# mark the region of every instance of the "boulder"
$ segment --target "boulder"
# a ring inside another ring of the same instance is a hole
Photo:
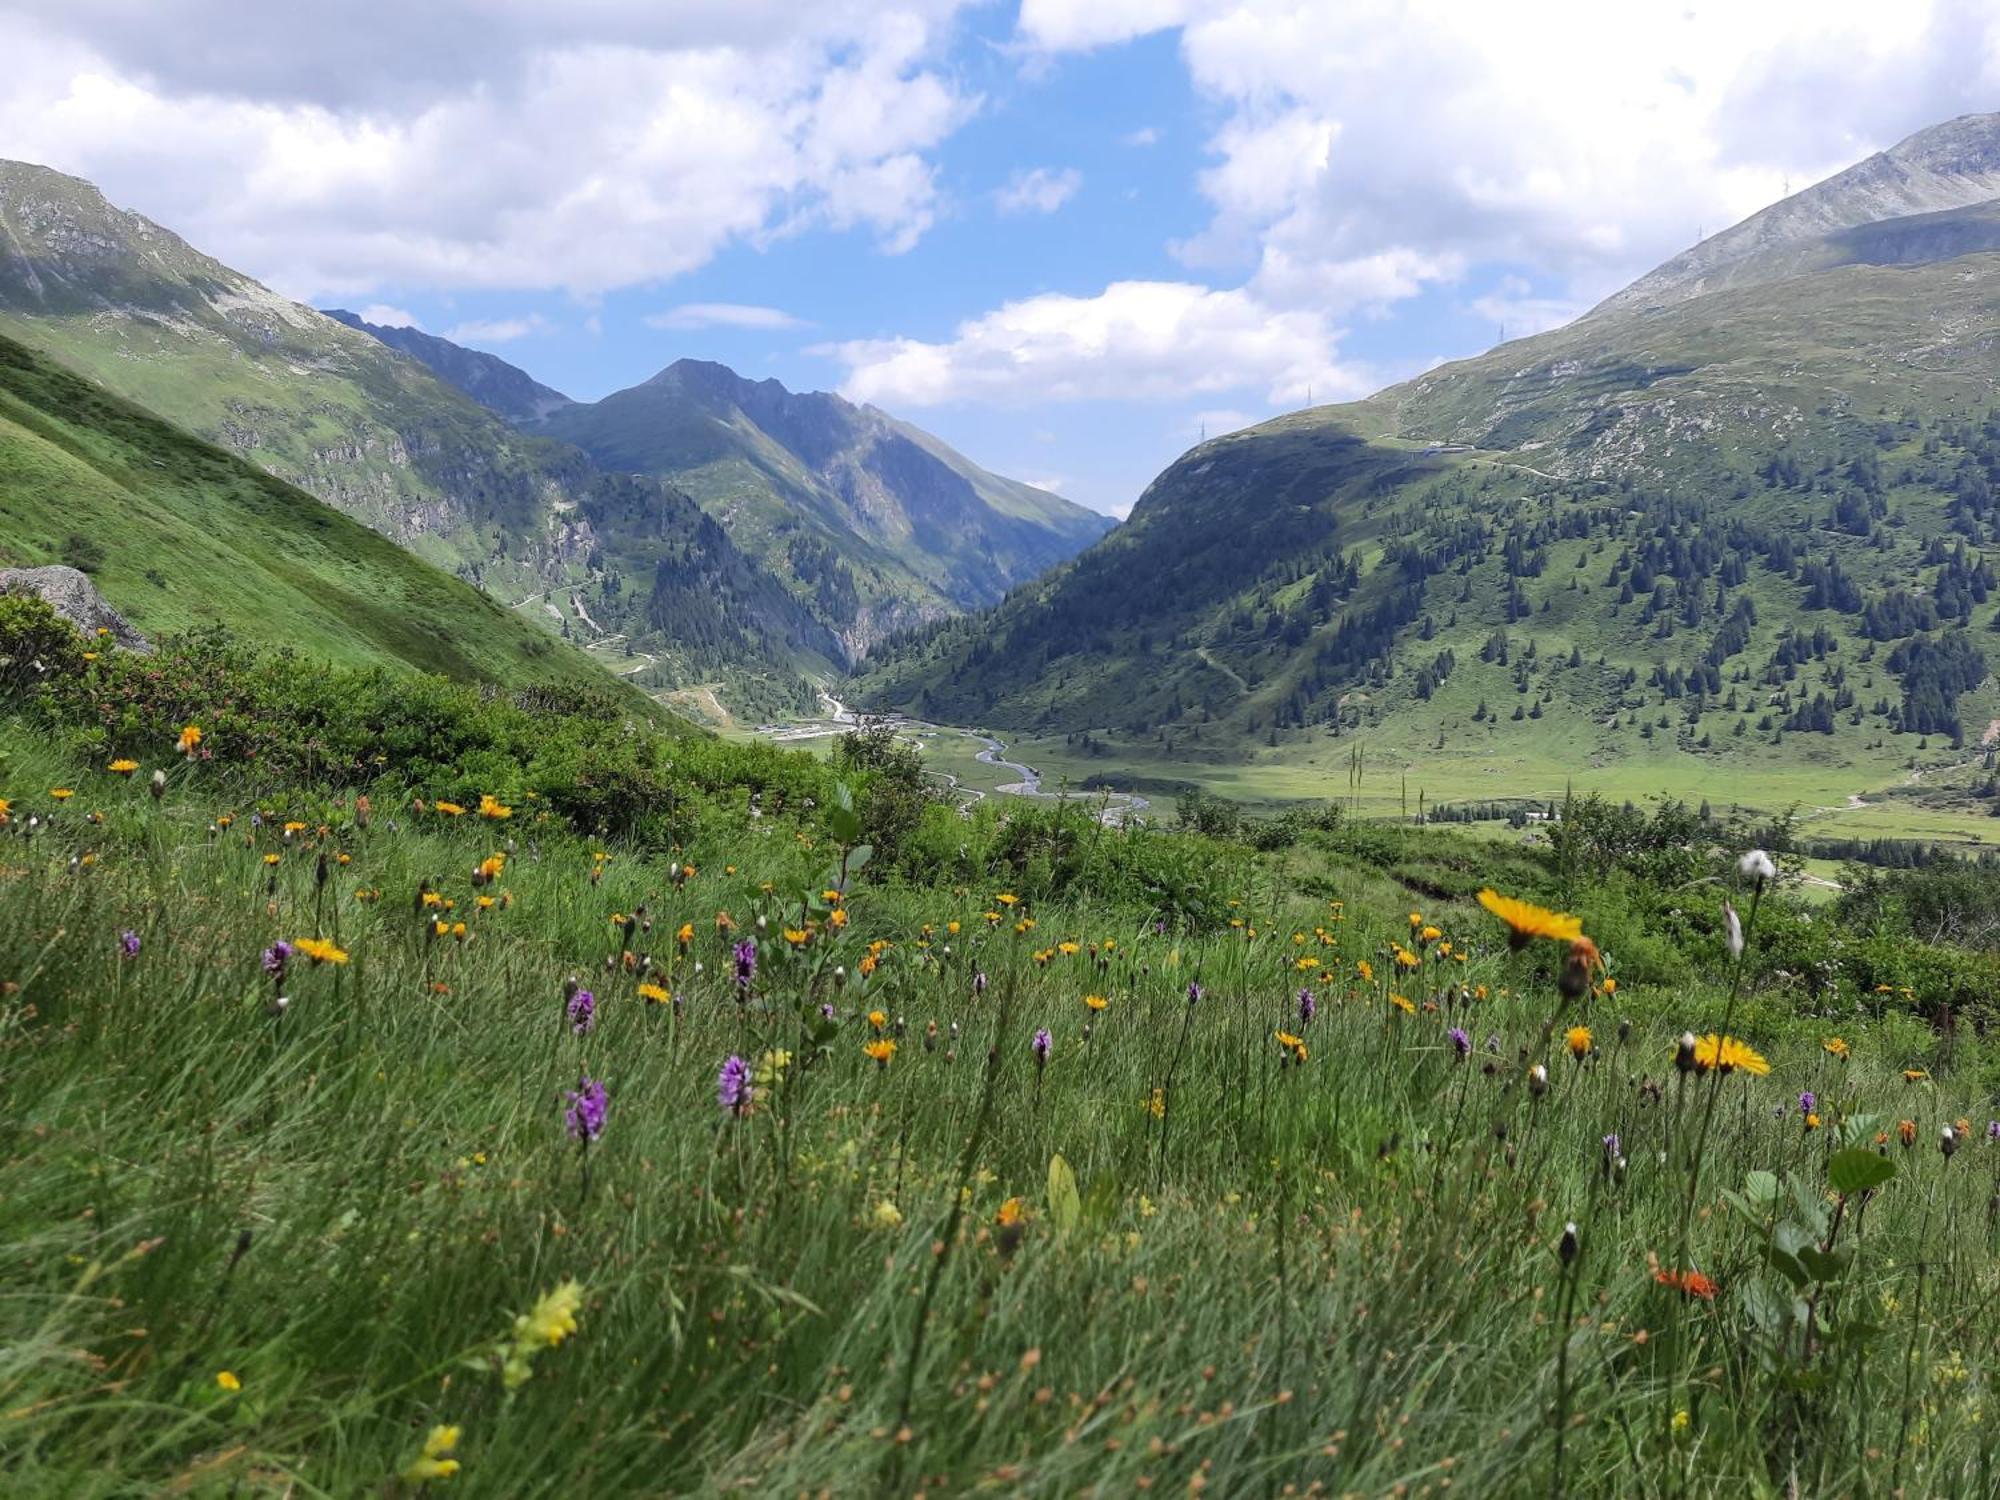
[[[109,632],[108,638],[120,647],[147,654],[153,649],[145,637],[125,620],[104,598],[83,571],[68,566],[54,565],[27,569],[0,569],[0,593],[34,592],[87,637],[94,637],[101,629]]]

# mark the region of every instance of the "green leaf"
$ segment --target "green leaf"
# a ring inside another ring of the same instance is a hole
[[[1845,1272],[1851,1260],[1851,1250],[1843,1247],[1830,1252],[1820,1250],[1815,1247],[1805,1247],[1797,1251],[1797,1260],[1816,1281],[1829,1282],[1839,1279]]]
[[[1878,1114],[1856,1114],[1848,1117],[1840,1122],[1837,1137],[1838,1143],[1842,1148],[1864,1144],[1872,1140],[1884,1117]]]
[[[858,844],[848,851],[845,866],[850,877],[858,873],[867,866],[872,857],[872,846],[867,844]]]
[[[1083,1218],[1094,1228],[1101,1228],[1108,1224],[1117,1212],[1121,1199],[1116,1183],[1109,1171],[1101,1171],[1094,1178],[1091,1188],[1085,1196],[1083,1204]]]
[[[1779,1179],[1774,1173],[1762,1170],[1753,1170],[1745,1174],[1743,1191],[1744,1197],[1768,1214],[1775,1209],[1780,1189]]]
[[[1059,1234],[1065,1237],[1074,1232],[1081,1218],[1082,1204],[1074,1172],[1063,1156],[1058,1153],[1051,1157],[1048,1172],[1048,1196],[1051,1218]]]
[[[1835,1154],[1829,1162],[1828,1175],[1829,1185],[1838,1193],[1847,1196],[1878,1187],[1893,1179],[1897,1172],[1896,1162],[1864,1147],[1851,1147]]]

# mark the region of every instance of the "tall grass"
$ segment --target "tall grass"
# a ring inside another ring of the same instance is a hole
[[[26,753],[7,763],[0,897],[0,1489],[23,1496],[393,1494],[435,1425],[461,1427],[450,1486],[472,1495],[612,1493],[1398,1494],[1992,1493],[1996,1167],[1985,1104],[1913,1046],[1912,1027],[1850,1026],[1851,1062],[1823,1051],[1821,1026],[1747,1009],[1772,1073],[1682,1083],[1673,1038],[1718,1027],[1728,1002],[1726,955],[1679,984],[1559,1001],[1555,944],[1515,953],[1476,907],[1424,912],[1445,933],[1399,974],[1389,945],[1414,945],[1406,907],[1308,898],[1276,875],[1244,893],[1229,925],[1177,927],[1137,899],[1006,905],[998,877],[947,890],[858,882],[826,899],[842,851],[818,822],[743,816],[669,863],[577,839],[524,804],[505,822],[377,806],[369,826],[179,772],[168,795]],[[585,1288],[577,1326],[510,1392],[498,1370],[517,1317],[568,1279]],[[608,1124],[587,1152],[564,1128],[564,1096],[585,1074],[608,1085]],[[307,936],[336,941],[350,961],[265,972],[266,946]],[[1840,1195],[1829,1165],[1847,1148],[1895,1165],[1892,1179]],[[733,1054],[761,1073],[748,1114],[720,1107],[716,1073]],[[1706,1145],[1685,1266],[1676,1255],[1698,1131]],[[596,994],[595,1027],[579,1035],[564,1000],[568,978]],[[1716,1283],[1714,1300],[1663,1286],[1655,1273],[1697,1269]],[[756,979],[738,990],[733,944],[758,942]],[[474,886],[474,865],[512,847],[497,883]],[[1964,1115],[1974,1129],[1947,1157],[1938,1130]],[[1563,1047],[1573,1022],[1594,1031],[1581,1061]],[[1054,1047],[1039,1073],[1029,1039],[1045,1026]]]

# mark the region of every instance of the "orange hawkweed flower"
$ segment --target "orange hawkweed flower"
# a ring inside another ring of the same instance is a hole
[[[1655,1272],[1655,1282],[1679,1291],[1686,1296],[1712,1302],[1718,1293],[1717,1285],[1713,1280],[1697,1270],[1663,1270]]]

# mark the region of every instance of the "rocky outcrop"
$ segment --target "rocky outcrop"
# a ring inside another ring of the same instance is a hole
[[[0,569],[0,593],[27,592],[39,595],[60,615],[88,637],[95,637],[101,629],[109,634],[105,637],[124,649],[150,654],[152,644],[108,603],[86,575],[74,567],[55,565],[29,569]]]

